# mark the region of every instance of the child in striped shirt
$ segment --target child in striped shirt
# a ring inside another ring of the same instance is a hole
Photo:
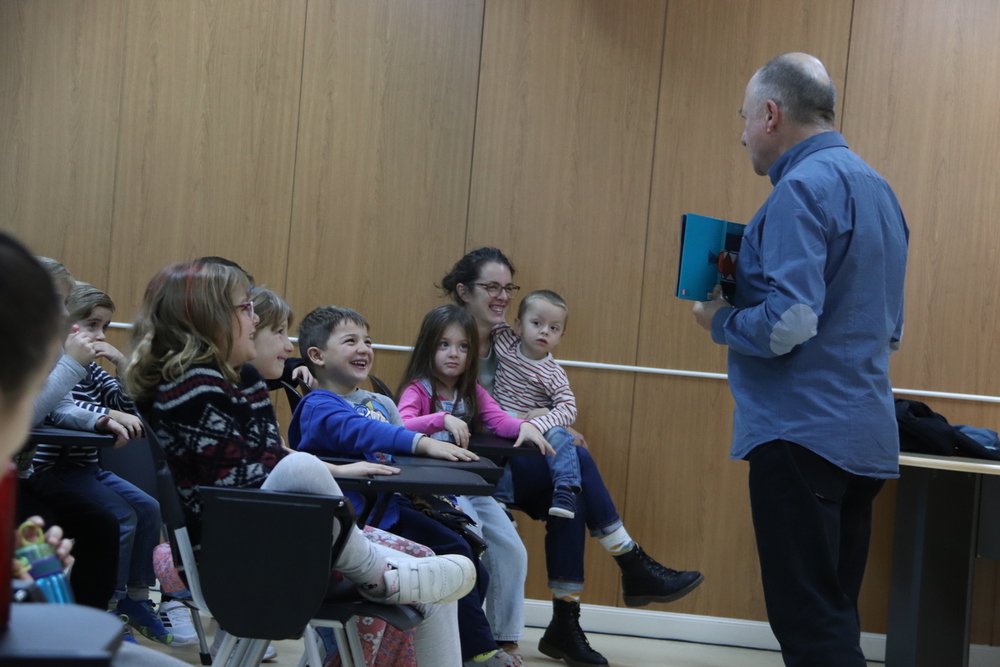
[[[100,467],[97,448],[90,446],[70,446],[64,454],[62,446],[39,444],[33,460],[34,471],[60,479],[68,488],[107,507],[119,521],[119,552],[116,588],[109,607],[127,623],[152,640],[164,644],[171,644],[174,638],[158,618],[149,595],[149,589],[155,582],[153,551],[160,539],[161,522],[158,502],[133,484]],[[78,407],[110,418],[123,427],[131,438],[142,437],[142,423],[135,413],[134,405],[118,379],[112,376],[94,360],[85,366],[86,375],[72,390],[73,403]],[[90,339],[96,358],[106,358],[116,366],[119,376],[123,375],[127,361],[124,355],[104,339],[116,306],[108,295],[89,284],[77,282],[66,303],[70,318],[80,333]]]
[[[575,516],[576,496],[580,491],[580,469],[573,438],[564,427],[572,425],[577,415],[575,399],[565,372],[551,354],[564,335],[569,309],[560,295],[548,290],[539,290],[529,294],[521,301],[513,329],[505,324],[494,329],[494,346],[498,360],[494,396],[500,406],[511,415],[532,421],[543,433],[555,451],[555,456],[546,457],[554,489],[552,505],[548,511],[551,516],[570,518]],[[495,497],[501,502],[510,503],[514,500],[509,466],[496,487]]]

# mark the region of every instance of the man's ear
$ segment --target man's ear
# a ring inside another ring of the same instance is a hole
[[[769,99],[765,103],[765,107],[764,111],[766,120],[766,130],[769,132],[774,132],[783,120],[783,115],[781,111],[773,100]]]
[[[308,348],[306,351],[307,358],[317,367],[321,367],[325,366],[325,362],[323,358],[323,350],[321,350],[317,347],[313,346]]]

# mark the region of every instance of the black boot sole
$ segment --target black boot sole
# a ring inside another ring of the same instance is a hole
[[[704,580],[704,574],[684,588],[672,594],[665,596],[623,596],[626,606],[631,607],[638,607],[645,606],[651,603],[667,603],[675,601],[687,595],[700,585]]]
[[[540,641],[538,647],[539,651],[545,655],[551,658],[564,660],[571,667],[608,667],[609,663],[606,661],[598,663],[586,662],[582,662],[575,660],[567,655],[560,649],[552,645],[547,643],[543,637]]]

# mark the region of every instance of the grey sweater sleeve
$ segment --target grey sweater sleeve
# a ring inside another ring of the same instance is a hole
[[[42,391],[34,402],[34,415],[33,426],[40,426],[51,413],[53,422],[58,426],[80,430],[93,430],[97,420],[101,416],[78,407],[74,404],[70,393],[73,387],[87,376],[87,369],[68,356],[64,354],[50,374]]]

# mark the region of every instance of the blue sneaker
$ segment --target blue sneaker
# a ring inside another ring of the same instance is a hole
[[[127,643],[138,644],[138,643],[133,634],[132,629],[129,625],[128,621],[128,617],[113,610],[109,610],[109,613],[120,619],[123,624],[123,641]]]
[[[142,602],[125,598],[118,601],[117,612],[127,618],[128,624],[142,633],[145,637],[162,644],[171,644],[174,636],[166,630],[157,615],[152,601],[148,599]]]
[[[576,500],[576,495],[570,487],[566,486],[559,486],[554,489],[552,496],[552,503],[548,513],[551,516],[570,519],[575,518]]]

